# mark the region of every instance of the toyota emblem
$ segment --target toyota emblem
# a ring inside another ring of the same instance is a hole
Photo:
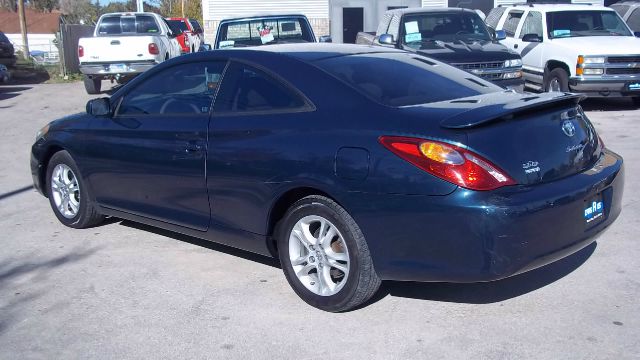
[[[576,130],[574,125],[572,121],[568,120],[567,120],[563,122],[562,126],[562,130],[566,136],[570,137],[574,136]]]

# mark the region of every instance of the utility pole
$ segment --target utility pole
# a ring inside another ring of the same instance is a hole
[[[181,3],[181,13],[183,19],[185,16],[184,6],[185,4],[185,0],[182,0]]]
[[[29,50],[27,33],[27,29],[25,13],[24,4],[24,0],[18,0],[18,7],[19,19],[22,37],[24,47],[23,56],[25,60],[29,60]]]
[[[136,1],[137,7],[137,12],[144,12],[143,1],[144,0],[138,0]]]

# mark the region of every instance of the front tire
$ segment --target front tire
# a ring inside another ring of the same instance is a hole
[[[84,78],[84,85],[87,93],[92,95],[97,94],[99,94],[101,90],[101,79],[97,78],[90,78],[86,76]]]
[[[280,262],[286,278],[297,295],[310,305],[323,310],[333,312],[347,311],[361,305],[375,294],[381,283],[375,271],[364,236],[353,218],[339,205],[328,197],[314,195],[303,198],[292,205],[278,226],[277,235]]]
[[[561,68],[556,68],[550,71],[545,82],[545,92],[569,92],[568,80],[569,80],[567,72]]]
[[[75,162],[68,152],[63,150],[56,153],[51,158],[47,167],[46,180],[46,189],[51,206],[58,220],[65,225],[74,228],[85,228],[95,226],[104,220],[104,216],[98,213],[91,199],[90,194],[80,174],[80,172]]]

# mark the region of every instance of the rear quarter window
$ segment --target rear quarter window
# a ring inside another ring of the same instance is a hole
[[[412,54],[396,53],[368,53],[330,58],[317,61],[314,64],[376,102],[389,106],[403,106],[443,101],[493,92],[502,91],[502,88],[446,64],[433,62]]]

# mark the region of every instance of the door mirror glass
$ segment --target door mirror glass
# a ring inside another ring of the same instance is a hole
[[[378,41],[380,44],[391,45],[395,45],[395,41],[393,35],[389,34],[383,34],[379,36]]]
[[[526,34],[522,37],[522,41],[525,42],[542,42],[542,38],[537,35],[538,34]]]
[[[323,35],[325,36],[320,36],[319,41],[319,42],[324,43],[332,43],[332,39],[331,36],[327,35]]]
[[[203,44],[205,43],[201,44],[198,51],[210,51],[212,48],[210,44]]]
[[[103,97],[101,98],[93,99],[87,102],[86,108],[86,112],[91,115],[96,116],[107,116],[111,115],[111,111],[110,100],[108,97]]]
[[[496,30],[495,32],[494,39],[498,41],[506,39],[506,32],[503,30]]]

